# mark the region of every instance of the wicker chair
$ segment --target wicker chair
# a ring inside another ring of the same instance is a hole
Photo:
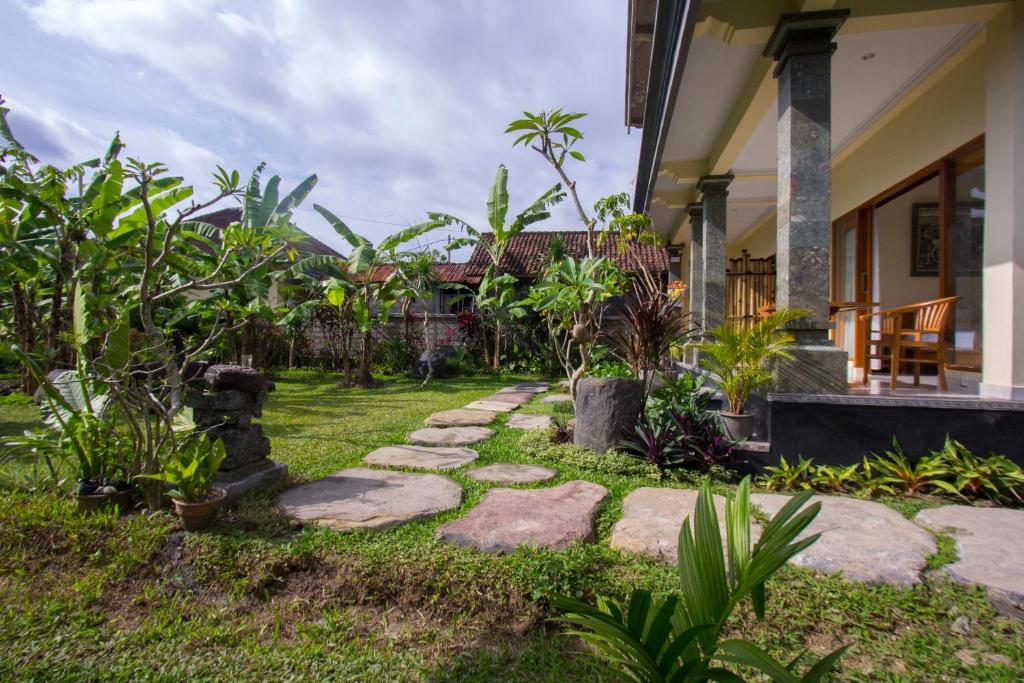
[[[870,360],[876,358],[889,361],[890,371],[890,387],[896,389],[901,364],[913,364],[915,386],[920,384],[920,368],[922,364],[936,364],[940,389],[944,391],[948,390],[945,373],[945,329],[954,304],[961,297],[953,296],[862,315],[859,320],[867,322],[866,329],[864,384],[869,382]],[[874,317],[880,317],[879,329],[871,329],[870,320]]]

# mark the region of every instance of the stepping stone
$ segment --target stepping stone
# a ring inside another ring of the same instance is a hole
[[[430,447],[406,445],[398,445],[379,448],[371,452],[363,459],[366,463],[380,466],[403,467],[443,470],[454,469],[465,465],[477,459],[479,455],[476,451],[468,448]]]
[[[276,501],[288,516],[304,522],[314,522],[337,530],[364,529],[383,529],[414,520],[429,517],[461,505],[462,487],[446,476],[431,474],[415,474],[363,468],[341,470],[321,480],[298,486],[282,494]]]
[[[460,427],[442,428],[430,427],[417,430],[408,435],[406,441],[411,444],[425,446],[467,446],[488,439],[494,434],[494,430],[483,427],[472,426],[468,427]]]
[[[547,415],[541,415],[517,413],[509,416],[507,423],[508,427],[530,430],[537,429],[546,429],[553,426],[553,422],[551,416]]]
[[[698,495],[698,491],[667,488],[642,487],[633,491],[624,499],[622,517],[613,528],[610,540],[611,547],[638,553],[673,564],[678,564],[678,539],[684,520],[691,517],[691,531],[694,525],[694,513]],[[723,547],[727,547],[724,498],[718,496],[713,497],[723,542]],[[761,526],[755,521],[752,525],[752,542],[760,536]]]
[[[508,388],[502,389],[499,393],[506,391],[524,392],[536,394],[543,393],[549,390],[549,384],[541,382],[523,382]]]
[[[562,393],[552,394],[541,399],[542,404],[554,403],[571,402],[572,398],[570,394]]]
[[[493,422],[496,417],[496,412],[488,411],[461,409],[454,409],[434,413],[424,421],[427,426],[436,427],[482,426]]]
[[[1019,606],[1024,606],[1024,511],[1001,508],[981,508],[957,505],[921,510],[914,519],[917,523],[937,532],[947,531],[956,539],[959,561],[942,568],[953,580],[961,583],[976,584],[1003,594]]]
[[[535,395],[528,392],[510,392],[500,392],[482,399],[482,401],[503,403],[521,405],[529,402],[533,400]]]
[[[505,402],[501,402],[485,400],[477,400],[465,406],[467,410],[477,410],[488,411],[497,413],[504,412],[510,412],[516,410],[520,404]]]
[[[817,542],[790,561],[795,564],[822,573],[841,573],[847,579],[873,584],[889,584],[901,587],[908,587],[919,582],[929,556],[937,552],[937,546],[931,535],[892,509],[881,504],[852,498],[828,496],[813,496],[812,502],[821,502],[821,511],[801,537],[822,533]],[[752,494],[750,500],[770,516],[775,515],[788,500],[790,496],[771,494]]]
[[[534,465],[498,463],[468,470],[466,476],[478,481],[483,481],[514,484],[536,483],[550,480],[558,476],[556,471],[546,467]]]
[[[576,541],[588,542],[594,540],[593,517],[599,504],[609,494],[605,488],[591,482],[576,480],[555,487],[536,489],[518,489],[498,488],[489,490],[481,502],[464,517],[442,525],[437,532],[437,538],[456,545],[472,547],[487,552],[511,552],[523,545],[558,550],[567,548]]]

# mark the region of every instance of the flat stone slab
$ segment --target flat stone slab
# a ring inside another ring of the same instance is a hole
[[[493,422],[496,417],[496,412],[466,409],[454,409],[434,413],[423,421],[427,426],[438,427],[481,426]]]
[[[484,398],[480,401],[505,403],[509,404],[520,405],[530,402],[535,398],[535,394],[527,392],[500,392]]]
[[[691,530],[694,525],[693,517],[698,495],[698,491],[667,488],[642,487],[633,491],[624,499],[622,517],[613,528],[610,540],[611,547],[638,553],[673,564],[678,563],[678,537],[684,521],[687,517],[691,517]],[[727,547],[724,498],[713,496],[724,547]],[[752,528],[752,540],[759,538],[760,525],[754,521]]]
[[[461,446],[470,445],[488,439],[494,434],[494,430],[488,428],[476,426],[468,427],[453,427],[447,428],[429,427],[417,430],[409,434],[406,439],[409,444],[427,446]]]
[[[493,412],[497,413],[506,412],[510,412],[518,409],[519,404],[507,402],[503,402],[484,400],[478,400],[466,405],[465,408],[469,410],[476,410]]]
[[[366,463],[380,466],[403,467],[437,470],[445,470],[454,469],[470,463],[477,459],[479,455],[475,450],[459,447],[431,447],[408,445],[399,445],[379,448],[371,452],[363,459]]]
[[[248,466],[244,466],[242,471],[229,473],[224,470],[219,471],[214,479],[215,485],[225,490],[226,495],[224,503],[226,505],[233,503],[246,493],[264,487],[276,481],[287,479],[288,465],[265,459],[263,462],[252,463]]]
[[[463,517],[443,525],[437,531],[437,538],[456,545],[471,547],[487,552],[506,553],[524,545],[561,551],[577,541],[593,541],[593,517],[599,504],[609,494],[605,488],[591,482],[576,480],[555,487],[536,489],[518,489],[498,488],[489,490],[479,504]]]
[[[462,498],[462,489],[459,484],[445,476],[433,474],[414,474],[364,468],[353,468],[337,472],[321,480],[298,486],[282,494],[276,501],[286,515],[301,521],[312,522],[339,530],[364,529],[383,529],[410,521],[425,518],[459,506]]]
[[[471,469],[466,472],[467,477],[480,481],[514,484],[536,483],[551,480],[557,476],[557,471],[541,466],[535,465],[497,463]]]
[[[508,427],[528,430],[537,429],[546,429],[553,426],[553,421],[551,416],[547,415],[542,415],[518,413],[510,415],[506,424]]]
[[[543,393],[549,390],[550,386],[549,384],[541,382],[523,382],[501,390],[502,391],[509,391],[524,392],[536,394]]]
[[[570,394],[564,393],[559,393],[546,396],[541,399],[541,404],[571,402],[572,398]]]
[[[982,586],[1001,593],[1019,605],[1024,605],[1024,511],[1002,508],[981,508],[957,505],[921,510],[915,518],[916,523],[938,532],[946,531],[956,539],[959,560],[943,568],[954,581]]]
[[[794,564],[823,573],[840,573],[847,579],[873,584],[889,584],[906,588],[919,582],[929,556],[938,550],[931,535],[892,509],[881,504],[852,498],[828,496],[814,496],[810,502],[821,502],[821,511],[801,537],[821,532],[818,542],[791,560]],[[788,500],[790,496],[771,494],[752,494],[750,500],[770,516],[775,515]]]

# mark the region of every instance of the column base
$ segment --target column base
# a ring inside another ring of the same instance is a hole
[[[848,389],[847,366],[849,353],[828,343],[827,345],[798,345],[790,347],[788,351],[793,356],[793,360],[777,359],[772,387],[773,393],[788,394],[846,394]]]
[[[979,396],[1016,401],[1024,401],[1024,387],[1020,386],[1008,386],[982,382],[979,385]]]

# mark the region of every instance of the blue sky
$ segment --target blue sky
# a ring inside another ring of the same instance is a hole
[[[445,0],[421,1],[239,0],[0,0],[5,67],[0,73],[0,92],[8,101],[13,131],[25,145],[49,162],[67,163],[99,155],[116,129],[122,132],[130,155],[166,163],[204,193],[216,163],[248,173],[261,159],[289,185],[315,171],[321,182],[296,218],[300,227],[338,248],[344,243],[311,208],[315,201],[343,216],[353,229],[375,239],[423,218],[426,210],[447,210],[483,228],[486,195],[499,162],[509,167],[513,211],[521,208],[555,182],[554,173],[536,153],[515,147],[501,131],[520,111],[561,107],[590,114],[582,122],[587,163],[573,169],[586,205],[607,194],[632,189],[640,138],[623,126],[626,0]],[[580,229],[567,201],[539,229]]]

